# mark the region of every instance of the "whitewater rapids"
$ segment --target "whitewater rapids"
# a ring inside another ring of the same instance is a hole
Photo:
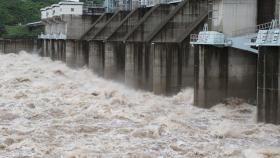
[[[210,109],[202,109],[192,106],[193,91],[188,89],[172,97],[157,96],[148,92],[136,91],[119,84],[99,78],[86,69],[74,70],[66,67],[64,63],[22,52],[18,54],[0,54],[0,158],[27,158],[31,157],[56,158],[127,157],[140,158],[169,158],[173,157],[194,158],[280,158],[280,126],[256,123],[256,107],[246,104],[237,105],[233,104],[229,105],[220,104]]]

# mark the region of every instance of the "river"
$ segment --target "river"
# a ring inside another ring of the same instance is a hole
[[[227,104],[220,104],[210,109],[201,109],[192,105],[193,89],[187,89],[172,97],[159,96],[146,92],[133,90],[122,85],[99,77],[86,68],[75,70],[69,68],[63,63],[59,61],[52,61],[48,58],[44,58],[24,52],[17,54],[0,54],[0,157],[7,158],[36,157],[49,158],[88,158],[95,157],[104,158],[118,157],[145,158],[169,158],[173,157],[184,158],[280,158],[280,126],[256,123],[256,107],[237,101],[233,101]]]

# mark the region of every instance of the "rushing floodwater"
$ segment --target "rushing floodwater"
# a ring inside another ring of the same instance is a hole
[[[99,78],[86,69],[76,70],[69,69],[62,62],[54,62],[49,59],[22,52],[18,55],[14,54],[0,55],[0,157],[27,157],[62,158],[120,157],[147,158],[152,157],[167,158],[171,157],[200,158],[208,157],[219,158],[229,157],[236,158],[242,157],[247,158],[280,158],[280,126],[256,124],[256,108],[246,104],[236,105],[234,101],[229,105],[218,105],[209,110],[197,108],[191,105],[193,94],[192,90],[186,90],[173,97],[165,97],[157,96],[147,92],[134,91],[116,83]]]

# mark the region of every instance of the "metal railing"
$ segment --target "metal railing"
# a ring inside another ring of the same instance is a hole
[[[65,39],[68,37],[66,35],[61,33],[50,34],[46,34],[40,33],[42,34],[38,35],[38,38],[41,39]]]
[[[280,30],[262,30],[264,31],[260,31],[258,34],[258,37],[257,37],[255,42],[253,43],[260,44],[280,44],[279,42],[280,40]]]
[[[227,40],[223,34],[211,34],[207,33],[207,31],[203,34],[191,34],[190,37],[190,42],[193,44],[202,44],[219,45],[226,45],[231,42],[229,41],[231,40]]]
[[[156,5],[159,4],[165,4],[178,3],[184,0],[147,0],[146,4],[144,4],[148,7],[151,7]]]

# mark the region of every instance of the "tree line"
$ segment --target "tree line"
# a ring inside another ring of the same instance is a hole
[[[40,9],[58,2],[62,0],[1,0],[0,5],[0,37],[9,38],[17,38],[19,37],[31,35],[32,37],[32,32],[31,32],[26,28],[22,25],[31,22],[39,21],[40,19]],[[96,3],[102,3],[102,0],[80,0],[83,1],[93,1]],[[40,30],[36,31],[39,32]]]

